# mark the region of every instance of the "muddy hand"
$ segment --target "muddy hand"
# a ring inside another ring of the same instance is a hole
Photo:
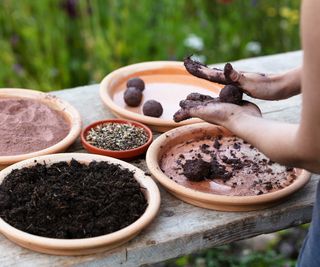
[[[184,65],[187,71],[191,74],[197,77],[211,81],[223,84],[227,84],[224,74],[223,70],[216,68],[211,69],[208,66],[201,63],[197,61],[192,60],[191,57],[188,57],[184,59]]]
[[[233,116],[238,113],[243,112],[256,116],[261,116],[261,113],[258,107],[254,104],[247,101],[242,101],[241,106],[233,104],[221,102],[219,98],[211,98],[211,96],[208,100],[205,96],[194,93],[189,95],[188,95],[187,99],[180,101],[180,107],[182,108],[175,113],[173,118],[175,122],[179,122],[190,118],[195,117],[202,119],[211,123],[215,123],[221,125]],[[200,101],[199,99],[206,99],[205,101]]]
[[[211,68],[199,62],[193,60],[188,56],[184,61],[184,65],[189,73],[197,77],[205,79],[210,81],[219,83],[227,85],[228,84],[232,84],[237,86],[243,90],[247,95],[257,98],[266,99],[273,99],[272,93],[275,89],[276,85],[268,75],[261,73],[250,72],[236,71],[230,63],[226,64],[223,70],[216,68]]]

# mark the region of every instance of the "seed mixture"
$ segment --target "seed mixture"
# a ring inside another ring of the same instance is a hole
[[[12,226],[29,233],[46,237],[68,239],[93,237],[115,232],[133,223],[143,214],[147,206],[147,202],[138,182],[134,179],[134,172],[120,166],[106,162],[91,162],[88,166],[73,159],[70,163],[64,162],[56,163],[50,166],[38,164],[32,167],[13,170],[3,181],[0,186],[0,217]]]
[[[144,129],[133,125],[128,124],[116,123],[104,123],[106,124],[99,125],[91,129],[88,133],[86,137],[86,141],[92,145],[96,147],[104,149],[117,151],[133,149],[143,145],[148,141],[148,136]]]

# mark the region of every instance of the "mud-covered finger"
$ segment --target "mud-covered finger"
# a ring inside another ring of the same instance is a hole
[[[220,69],[216,68],[210,68],[207,66],[197,61],[191,59],[191,57],[188,57],[184,59],[184,65],[187,71],[194,76],[214,82],[223,84],[227,84],[227,82],[225,78],[224,71]]]
[[[179,122],[184,120],[192,118],[191,117],[191,116],[188,109],[181,109],[179,110],[174,114],[173,119],[175,122]]]
[[[224,75],[227,82],[227,83],[232,84],[240,85],[241,81],[240,80],[242,76],[242,74],[234,69],[231,63],[227,63],[224,68]]]
[[[186,99],[188,100],[199,101],[204,101],[213,100],[214,98],[208,95],[204,95],[199,93],[192,93],[188,95]]]

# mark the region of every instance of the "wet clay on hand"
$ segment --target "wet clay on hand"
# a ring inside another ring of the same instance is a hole
[[[206,65],[199,62],[191,59],[191,57],[188,57],[184,59],[184,65],[187,71],[194,76],[214,82],[220,83],[223,84],[227,84],[224,74],[224,71],[218,68],[210,68]]]
[[[179,104],[181,108],[175,113],[173,118],[175,122],[179,122],[191,118],[188,111],[192,108],[200,108],[207,105],[211,103],[230,103],[240,105],[243,103],[242,99],[243,93],[240,88],[234,85],[226,85],[220,92],[219,97],[215,98],[207,95],[203,95],[198,93],[192,93],[187,96],[186,100],[182,100]]]

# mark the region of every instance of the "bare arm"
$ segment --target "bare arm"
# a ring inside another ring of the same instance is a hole
[[[251,97],[268,100],[276,100],[285,99],[300,93],[301,83],[301,67],[278,74],[268,74],[252,72],[238,71],[235,70],[230,63],[225,64],[224,70],[214,68],[210,68],[188,57],[184,61],[186,69],[193,75],[203,79],[223,84],[233,84],[239,87],[247,94]]]
[[[288,75],[284,84],[293,83],[295,90],[289,90],[288,96],[292,93],[297,93],[300,82],[300,79],[295,79],[298,75],[301,76],[301,82],[303,104],[301,121],[300,125],[275,122],[260,117],[255,113],[243,107],[225,103],[212,103],[207,105],[202,108],[196,107],[186,111],[189,116],[198,117],[212,123],[216,123],[224,126],[236,134],[254,145],[274,161],[292,166],[304,168],[316,173],[320,173],[320,49],[318,48],[320,41],[320,31],[316,29],[320,22],[320,17],[318,13],[320,10],[320,1],[316,0],[303,1],[302,10],[302,43],[304,51],[303,66],[303,71],[299,70],[293,70],[291,79]]]

